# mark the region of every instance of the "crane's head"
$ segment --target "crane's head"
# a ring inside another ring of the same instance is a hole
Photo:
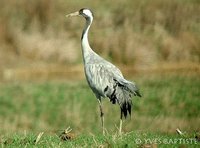
[[[93,14],[91,10],[87,8],[84,8],[80,9],[80,10],[73,13],[71,13],[65,16],[67,17],[78,16],[82,16],[86,19],[92,19],[93,18]]]

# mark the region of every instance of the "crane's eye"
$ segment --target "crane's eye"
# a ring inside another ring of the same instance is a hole
[[[83,8],[79,10],[79,14],[81,14],[82,16],[84,8]]]

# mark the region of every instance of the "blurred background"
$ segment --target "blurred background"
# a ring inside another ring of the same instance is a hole
[[[54,72],[61,75],[66,72],[66,66],[75,67],[82,64],[82,58],[80,46],[80,39],[85,20],[82,18],[76,18],[66,19],[65,14],[76,11],[83,7],[91,8],[94,12],[95,19],[90,31],[89,37],[90,43],[97,53],[117,64],[126,66],[137,69],[149,69],[158,66],[167,66],[176,67],[181,66],[185,68],[189,68],[194,67],[200,63],[200,20],[199,16],[200,10],[199,0],[155,0],[151,1],[145,0],[129,0],[125,2],[121,0],[113,1],[107,0],[103,2],[94,2],[89,0],[79,1],[70,1],[60,0],[56,1],[50,0],[24,0],[14,1],[10,0],[6,1],[1,0],[0,11],[0,67],[1,79],[29,79],[38,78],[37,73],[41,74],[43,78],[54,77],[50,75]],[[21,78],[19,73],[23,73]]]
[[[136,118],[136,124],[131,123],[127,123],[127,130],[134,128],[140,129],[147,127],[145,123],[149,124],[156,118],[159,122],[147,128],[164,132],[172,131],[179,126],[186,130],[192,131],[199,130],[198,124],[200,125],[198,105],[199,97],[200,81],[199,77],[200,71],[200,0],[142,0],[108,0],[100,1],[84,0],[80,1],[76,0],[71,1],[61,0],[20,0],[16,1],[10,0],[0,0],[0,102],[0,126],[2,131],[14,131],[23,129],[28,130],[45,130],[63,128],[69,124],[84,131],[80,124],[87,126],[89,124],[94,125],[85,130],[91,131],[95,127],[95,121],[98,120],[98,107],[91,92],[85,94],[85,90],[89,90],[84,78],[80,40],[81,35],[85,20],[79,17],[66,19],[65,15],[78,10],[84,7],[89,8],[94,12],[94,21],[90,30],[89,39],[92,48],[99,54],[121,68],[125,76],[136,81],[139,85],[145,97],[142,101],[136,101]],[[85,95],[87,105],[87,100],[94,100],[93,105],[96,113],[92,113],[92,108],[85,114],[89,114],[88,121],[84,121],[81,116],[80,110],[85,107],[78,100]],[[156,129],[162,122],[166,123],[165,127],[160,127],[160,129]],[[73,108],[74,101],[69,103],[69,100],[74,98],[75,103]],[[96,116],[90,122],[89,116]],[[47,115],[50,109],[52,112],[52,116]],[[112,108],[109,102],[107,108]],[[179,110],[173,115],[177,108],[181,109]],[[176,124],[171,127],[171,122]],[[150,105],[144,105],[149,101]],[[154,104],[151,102],[156,102],[161,104]],[[74,113],[68,113],[73,109]],[[117,121],[118,113],[116,113],[116,121]],[[142,117],[138,118],[143,112]],[[70,109],[66,106],[72,106]],[[64,118],[70,118],[70,121]],[[191,120],[195,122],[190,123]]]

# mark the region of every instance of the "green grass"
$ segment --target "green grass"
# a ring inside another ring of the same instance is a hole
[[[77,82],[68,81],[30,82],[18,82],[0,83],[0,139],[1,145],[10,147],[17,146],[25,146],[58,147],[71,146],[86,147],[90,146],[93,147],[101,145],[107,147],[130,147],[133,145],[139,145],[135,141],[139,138],[142,144],[147,144],[151,143],[151,139],[160,146],[166,147],[170,144],[165,144],[162,140],[167,139],[172,142],[178,138],[194,138],[195,133],[199,132],[200,118],[200,102],[199,98],[200,94],[200,79],[197,74],[190,75],[184,74],[166,74],[158,75],[146,75],[135,76],[134,79],[141,88],[142,98],[134,98],[134,102],[132,118],[124,121],[123,130],[125,134],[121,137],[116,135],[120,114],[118,105],[112,105],[107,99],[102,101],[105,113],[105,125],[108,133],[105,137],[101,135],[101,130],[98,103],[85,81]],[[69,126],[72,128],[76,138],[74,140],[62,141],[57,135]],[[44,134],[39,142],[36,146],[34,142],[39,132],[44,132]],[[180,136],[176,134],[176,127],[182,130],[187,136]],[[173,144],[174,148],[180,145],[189,145],[187,140],[184,142]],[[193,140],[194,148],[196,145]],[[155,141],[156,137],[159,141]]]
[[[184,137],[172,135],[163,135],[154,133],[154,134],[147,133],[131,132],[133,133],[126,134],[122,136],[112,135],[108,135],[104,136],[100,135],[91,135],[93,134],[88,135],[82,134],[83,135],[78,135],[75,139],[71,140],[64,141],[60,139],[57,135],[50,135],[44,134],[40,139],[38,143],[35,142],[38,135],[34,134],[17,134],[5,136],[1,138],[1,146],[10,147],[43,147],[128,147],[136,147],[149,146],[154,147],[152,146],[167,147],[171,147],[173,144],[173,147],[182,147],[186,146],[193,147],[197,147],[200,145],[194,138],[190,137]]]

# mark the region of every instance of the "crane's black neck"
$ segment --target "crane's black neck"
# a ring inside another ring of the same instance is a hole
[[[84,27],[81,38],[82,41],[84,37],[88,38],[88,33],[90,26],[92,23],[92,21],[93,19],[89,17],[85,18],[86,20],[85,29]]]

